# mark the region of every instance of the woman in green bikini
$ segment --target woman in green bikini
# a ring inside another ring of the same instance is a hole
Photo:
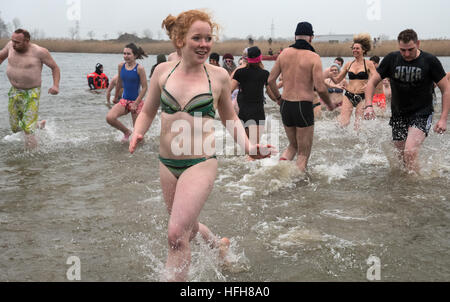
[[[226,125],[231,134],[246,152],[256,158],[268,157],[275,151],[272,146],[259,146],[250,144],[242,126],[232,107],[230,78],[225,69],[204,63],[212,50],[213,34],[217,27],[206,12],[191,10],[182,13],[176,17],[170,15],[163,21],[163,25],[175,46],[181,53],[181,61],[162,63],[155,69],[144,107],[136,122],[135,129],[130,145],[130,152],[133,153],[151,125],[160,105],[162,110],[161,119],[160,150],[160,176],[163,195],[169,213],[168,234],[169,251],[166,266],[166,279],[170,281],[186,281],[191,257],[190,242],[199,232],[204,240],[213,248],[217,248],[223,258],[230,242],[227,238],[218,239],[205,225],[198,222],[199,214],[212,190],[217,172],[218,164],[215,154],[214,132],[213,125],[215,110],[219,110],[222,123]],[[231,128],[230,121],[234,122]]]

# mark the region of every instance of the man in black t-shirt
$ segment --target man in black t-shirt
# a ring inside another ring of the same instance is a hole
[[[392,115],[390,122],[392,128],[394,144],[408,171],[419,172],[418,157],[419,150],[431,127],[433,112],[433,98],[434,82],[439,87],[442,93],[442,111],[440,119],[434,127],[434,131],[441,134],[447,130],[447,118],[450,107],[450,85],[446,78],[446,74],[441,63],[434,55],[419,50],[420,44],[417,35],[413,30],[409,29],[399,33],[398,39],[400,51],[390,53],[383,60],[375,73],[370,79],[367,85],[364,117],[368,119],[375,117],[372,105],[372,98],[375,88],[382,79],[390,78],[392,97],[391,105]]]

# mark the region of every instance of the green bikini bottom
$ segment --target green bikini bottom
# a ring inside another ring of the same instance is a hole
[[[217,157],[215,156],[204,158],[186,159],[180,160],[161,158],[163,157],[159,156],[159,159],[162,164],[166,166],[169,170],[177,179],[188,169],[198,164],[206,161],[210,159],[216,159]]]

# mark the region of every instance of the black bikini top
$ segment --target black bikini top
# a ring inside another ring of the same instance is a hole
[[[369,76],[366,65],[366,60],[364,60],[364,67],[365,71],[362,71],[357,74],[354,73],[350,71],[350,69],[352,65],[355,61],[353,61],[350,65],[348,69],[348,72],[349,80],[368,80],[369,78]]]

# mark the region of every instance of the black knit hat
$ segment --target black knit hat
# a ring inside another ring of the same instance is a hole
[[[314,33],[312,25],[308,22],[302,22],[298,23],[295,33],[296,36],[314,36]]]

